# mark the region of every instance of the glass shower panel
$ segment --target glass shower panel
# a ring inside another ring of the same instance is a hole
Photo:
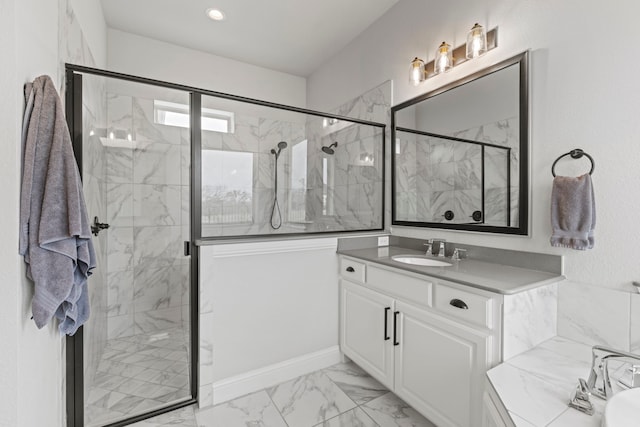
[[[90,217],[110,225],[94,237],[98,252],[98,266],[90,281],[93,315],[84,329],[84,399],[85,426],[101,426],[144,414],[191,398],[190,371],[191,350],[190,333],[190,258],[183,253],[183,241],[190,240],[189,208],[190,170],[189,93],[86,74],[83,78],[83,179]]]
[[[261,236],[265,235],[382,229],[383,157],[384,128],[346,119],[332,119],[250,102],[202,96],[203,117],[216,118],[221,125],[202,129],[202,237]]]

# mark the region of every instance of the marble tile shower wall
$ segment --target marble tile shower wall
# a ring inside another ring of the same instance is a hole
[[[107,243],[106,234],[92,237],[96,254],[97,266],[89,280],[91,315],[84,327],[85,344],[83,348],[85,361],[84,367],[85,391],[89,390],[93,382],[99,362],[106,347],[107,339]],[[85,139],[83,146],[83,187],[90,221],[95,216],[101,219],[107,217],[106,184],[106,170],[104,149],[97,134]],[[91,129],[104,128],[106,121],[105,85],[103,79],[95,78],[89,78],[84,81],[83,118],[83,129],[84,135],[90,135]]]
[[[308,178],[307,213],[308,217],[315,220],[311,231],[341,230],[375,228],[382,227],[383,163],[383,129],[362,125],[338,123],[325,127],[321,119],[313,117],[307,123],[307,134],[309,143],[308,156]],[[336,108],[332,113],[343,116],[383,123],[390,123],[391,82],[387,82]],[[328,156],[321,151],[323,146],[327,146],[338,141],[334,156]],[[328,180],[326,190],[323,175],[332,175]],[[326,174],[323,169],[323,160],[326,159]]]
[[[188,326],[189,298],[189,259],[183,255],[183,240],[189,240],[189,178],[190,146],[188,129],[155,124],[153,100],[108,93],[108,120],[106,144],[107,220],[111,225],[108,235],[108,336],[112,338]]]
[[[207,131],[202,131],[202,149],[252,153],[252,180],[251,211],[252,219],[243,223],[219,223],[203,224],[203,235],[209,237],[239,235],[261,235],[297,232],[301,230],[289,221],[289,194],[291,183],[291,151],[295,145],[306,140],[305,123],[252,116],[235,112],[234,116],[235,128],[233,133],[226,133]],[[288,145],[278,160],[278,197],[282,220],[282,228],[275,230],[271,227],[270,223],[274,193],[275,159],[270,150],[276,148],[279,141],[285,141]],[[203,168],[219,168],[222,174],[228,173],[224,164],[210,165],[203,163]],[[203,214],[206,214],[206,207],[203,207]]]
[[[465,223],[471,221],[470,217],[474,211],[482,209],[482,156],[480,146],[459,142],[454,142],[432,137],[420,136],[403,132],[397,132],[398,153],[396,154],[397,166],[396,186],[398,219],[413,221]],[[485,224],[506,226],[507,198],[507,159],[506,150],[487,147],[485,153]],[[511,157],[511,218],[517,218],[517,200],[514,195],[518,185],[517,167],[519,158],[517,147],[517,119],[513,118],[454,133],[456,137],[490,143],[512,148]],[[455,218],[450,221],[445,219],[443,215],[448,210],[454,211]]]

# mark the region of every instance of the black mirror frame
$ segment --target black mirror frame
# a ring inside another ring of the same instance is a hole
[[[526,51],[522,53],[431,91],[406,101],[391,108],[391,166],[392,174],[391,178],[392,198],[392,225],[431,228],[515,235],[528,235],[529,225],[529,90],[529,55]],[[475,224],[459,224],[398,220],[396,206],[396,113],[400,110],[447,91],[483,77],[515,64],[519,64],[519,162],[518,227],[481,225]]]

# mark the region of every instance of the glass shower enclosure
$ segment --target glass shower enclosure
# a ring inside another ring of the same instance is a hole
[[[182,128],[161,123],[154,111],[154,101],[190,105],[190,92],[88,73],[76,73],[69,71],[67,75],[68,95],[66,99],[76,155],[82,175],[87,206],[93,228],[98,265],[90,280],[91,317],[83,327],[81,337],[74,337],[67,351],[73,363],[75,388],[68,396],[68,405],[73,407],[74,425],[91,427],[124,425],[172,407],[178,407],[195,401],[195,380],[194,371],[197,343],[192,332],[192,259],[183,242],[190,242],[191,136],[189,121]]]
[[[93,228],[98,266],[88,282],[92,311],[89,321],[67,343],[67,410],[69,427],[119,427],[198,402],[198,347],[198,296],[199,246],[216,241],[243,238],[315,236],[326,233],[384,230],[384,124],[293,107],[180,85],[68,64],[66,76],[66,100],[67,117]]]

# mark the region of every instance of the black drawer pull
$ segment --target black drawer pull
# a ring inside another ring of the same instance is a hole
[[[394,314],[394,333],[393,344],[394,346],[398,346],[400,344],[398,340],[397,339],[397,327],[398,321],[397,317],[400,312],[399,311],[395,311]]]
[[[450,301],[450,305],[455,307],[461,309],[467,310],[468,308],[467,304],[463,301],[459,299],[453,299]]]
[[[355,269],[352,267],[350,266],[346,268],[346,271],[349,272],[355,272]]]
[[[384,339],[385,341],[390,339],[390,337],[388,335],[388,313],[390,309],[390,307],[385,307],[384,312]]]

